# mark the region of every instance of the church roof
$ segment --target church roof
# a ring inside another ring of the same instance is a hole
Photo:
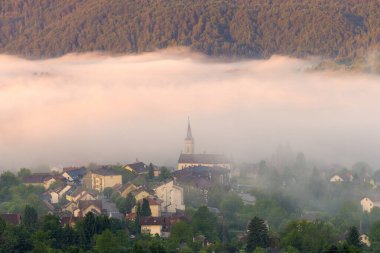
[[[225,155],[221,154],[181,154],[179,158],[178,163],[186,163],[205,164],[221,164],[230,163],[230,161]]]

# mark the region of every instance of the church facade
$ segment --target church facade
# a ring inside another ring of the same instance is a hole
[[[225,155],[221,154],[196,154],[195,151],[194,138],[193,138],[191,129],[190,122],[188,122],[188,126],[187,133],[184,143],[184,151],[180,155],[177,168],[179,170],[190,167],[199,166],[215,167],[219,167],[227,169],[231,169],[231,162]]]

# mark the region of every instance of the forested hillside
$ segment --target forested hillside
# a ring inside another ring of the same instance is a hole
[[[380,43],[380,1],[346,0],[342,1],[330,0],[201,0],[48,0],[2,0],[0,4],[0,52],[21,55],[27,57],[52,57],[71,52],[84,52],[97,50],[115,53],[136,53],[174,46],[188,46],[193,49],[210,55],[237,56],[260,58],[278,54],[283,54],[301,57],[308,55],[328,56],[338,60],[345,60],[364,55],[370,49],[378,47]]]

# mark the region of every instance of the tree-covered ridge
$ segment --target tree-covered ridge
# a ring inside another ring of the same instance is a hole
[[[72,52],[105,51],[113,53],[136,53],[174,46],[188,46],[193,49],[210,55],[223,56],[268,57],[274,54],[283,54],[297,56],[315,55],[326,56],[341,60],[363,56],[368,50],[378,47],[380,40],[380,2],[373,1],[348,0],[344,1],[310,0],[275,0],[269,1],[209,0],[205,1],[185,0],[68,0],[64,1],[54,0],[4,0],[0,5],[0,52],[32,57],[50,57]]]

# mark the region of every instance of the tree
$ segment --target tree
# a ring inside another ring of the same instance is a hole
[[[102,253],[116,253],[121,252],[121,245],[117,238],[111,231],[107,229],[100,234],[95,236],[95,244],[94,248],[95,252]]]
[[[160,175],[159,177],[161,181],[165,181],[165,180],[170,178],[172,176],[171,173],[168,168],[164,167],[163,166],[160,170]]]
[[[136,204],[136,200],[134,196],[130,193],[127,196],[126,201],[126,205],[125,210],[126,208],[126,213],[131,213],[132,209]]]
[[[181,221],[182,222],[175,223],[171,228],[170,235],[170,239],[174,244],[178,245],[182,243],[187,243],[187,245],[190,245],[192,241],[192,229],[191,225],[185,222]]]
[[[349,232],[347,236],[346,240],[349,246],[350,245],[359,248],[361,245],[359,237],[360,236],[358,230],[355,226],[353,226],[349,228]]]
[[[113,194],[113,189],[110,187],[106,187],[103,191],[104,196],[108,199],[110,199],[112,194]]]
[[[26,205],[24,211],[23,224],[28,228],[33,228],[36,226],[38,219],[37,211],[32,207],[28,205]]]
[[[217,217],[212,213],[209,210],[206,206],[202,206],[195,212],[192,218],[192,220],[193,234],[197,235],[201,234],[205,236],[208,240],[213,241],[217,240],[218,239],[217,232]]]
[[[270,245],[270,239],[268,234],[268,230],[267,226],[263,220],[255,216],[250,222],[248,226],[247,244],[247,248],[248,252],[253,252],[257,247],[266,248]]]
[[[23,180],[24,177],[31,175],[31,171],[29,169],[25,168],[22,168],[18,171],[17,176],[20,180]]]
[[[371,248],[375,249],[379,249],[380,247],[380,220],[379,220],[375,222],[374,222],[371,227],[370,230],[369,237],[371,244]]]
[[[18,185],[19,182],[18,181],[16,177],[12,172],[6,171],[7,172],[3,172],[0,176],[0,187],[3,188],[9,188],[9,187]]]
[[[149,179],[153,179],[154,177],[154,167],[152,163],[150,163],[148,167],[148,175]]]
[[[151,214],[150,204],[149,206],[149,201],[147,199],[143,199],[142,205],[141,207],[141,211],[140,215],[144,217],[151,216],[152,212]]]

